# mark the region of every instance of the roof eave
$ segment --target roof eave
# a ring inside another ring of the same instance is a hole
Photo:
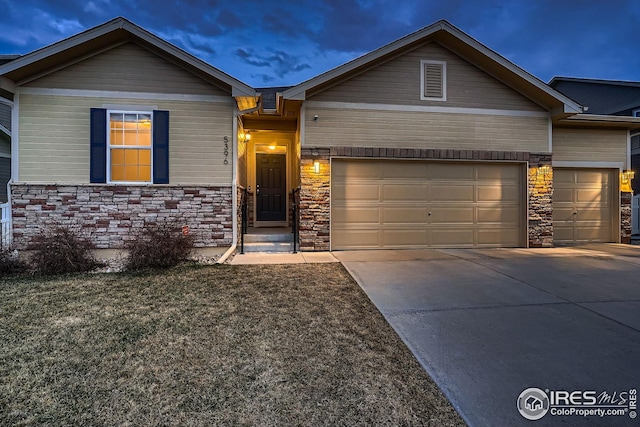
[[[640,129],[640,118],[625,116],[597,115],[580,113],[570,116],[557,121],[555,122],[560,125],[579,125],[599,127],[606,127],[626,129]]]
[[[459,40],[495,63],[504,71],[510,72],[537,90],[540,94],[552,98],[556,107],[561,109],[561,115],[582,113],[582,106],[564,95],[487,47],[448,22],[442,20],[388,44],[380,48],[291,88],[282,95],[287,99],[305,100],[307,91],[335,79],[358,68],[363,67],[393,52],[425,39],[442,30],[446,33]]]
[[[80,33],[63,40],[30,53],[12,61],[0,67],[0,76],[4,75],[23,68],[54,55],[120,29],[124,30],[147,43],[190,66],[222,82],[231,88],[232,96],[255,96],[255,90],[249,86],[199,59],[131,22],[125,18],[119,17],[103,24]]]

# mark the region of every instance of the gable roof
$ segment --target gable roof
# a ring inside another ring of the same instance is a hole
[[[554,77],[548,85],[589,108],[584,112],[588,114],[605,115],[631,115],[632,110],[640,107],[640,82],[561,77]]]
[[[559,118],[582,112],[582,107],[578,103],[554,89],[463,32],[448,22],[443,20],[433,24],[311,79],[301,83],[283,92],[284,99],[293,99],[304,100],[308,92],[315,92],[348,78],[399,54],[431,41],[436,41],[525,96],[551,111],[553,117]]]
[[[87,58],[125,41],[134,41],[207,81],[229,91],[234,96],[255,96],[255,90],[249,86],[138,26],[123,17],[119,17],[73,36],[20,57],[0,66],[0,77],[3,89],[11,90],[5,79],[9,79],[16,84],[45,75],[76,61]]]

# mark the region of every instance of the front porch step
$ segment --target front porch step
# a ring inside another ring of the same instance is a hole
[[[244,243],[265,243],[269,242],[273,243],[282,242],[293,242],[293,233],[289,232],[282,232],[267,234],[258,234],[250,233],[244,235]]]
[[[293,242],[253,242],[247,243],[245,239],[244,250],[245,253],[260,252],[280,252],[287,253],[293,251]]]

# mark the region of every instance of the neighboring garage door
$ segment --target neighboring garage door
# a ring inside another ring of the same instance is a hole
[[[618,214],[617,203],[614,202],[614,198],[617,194],[617,182],[614,171],[607,169],[574,169],[554,168],[553,218],[554,228],[554,244],[571,244],[589,242],[613,242],[617,241],[614,224]]]
[[[470,163],[376,160],[333,160],[332,162],[331,205],[331,246],[333,250],[351,249],[443,247],[516,247],[524,245],[523,164]]]

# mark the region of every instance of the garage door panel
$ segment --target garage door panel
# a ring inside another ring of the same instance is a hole
[[[576,169],[554,168],[553,216],[554,226],[554,243],[559,244],[571,244],[589,242],[610,242],[615,241],[614,232],[614,220],[618,214],[617,206],[613,201],[615,194],[612,188],[614,181],[615,171],[606,169]]]
[[[360,162],[332,162],[332,177],[336,178],[345,183],[345,178],[363,179],[367,180],[372,179],[380,179],[382,171],[374,163]]]
[[[474,229],[470,227],[468,228],[439,228],[431,231],[431,246],[436,247],[443,247],[460,246],[469,247],[474,246]]]
[[[414,247],[425,246],[428,240],[427,236],[428,232],[425,228],[421,229],[387,229],[383,230],[383,247]]]
[[[477,222],[480,224],[486,224],[490,223],[499,224],[510,224],[517,226],[519,222],[520,214],[520,209],[518,205],[510,207],[504,207],[497,209],[494,207],[477,207]]]
[[[461,181],[471,181],[475,179],[475,171],[473,167],[461,167],[460,164],[445,162],[440,163],[424,163],[428,166],[427,173],[427,179],[437,182],[438,181],[446,181],[450,182]]]
[[[503,165],[489,164],[484,165],[477,165],[476,169],[477,171],[477,178],[480,180],[494,180],[497,185],[504,182],[516,182],[520,181],[521,170],[517,167],[504,167]]]
[[[335,207],[332,211],[332,222],[336,224],[356,224],[360,223],[369,224],[380,224],[380,209],[376,207],[351,207],[341,206],[339,207]]]
[[[576,230],[576,239],[579,241],[607,241],[610,237],[609,233],[607,228],[602,227],[598,225],[592,226],[582,226]]]
[[[343,171],[362,171],[369,176],[378,178],[364,178],[355,174],[332,175],[332,212],[331,243],[333,249],[500,246],[522,246],[525,234],[523,229],[524,207],[522,198],[525,193],[523,189],[523,164],[493,164],[389,160],[335,160],[331,163]],[[358,168],[339,166],[344,163],[365,163],[370,167]],[[380,221],[376,225],[377,218],[373,211],[378,212]],[[372,168],[378,168],[379,173],[375,174]],[[373,191],[372,186],[379,190]]]
[[[350,202],[367,201],[378,201],[380,198],[380,190],[379,185],[368,183],[354,183],[347,186],[343,184],[338,184],[332,187],[332,197],[336,200],[345,200]]]
[[[575,198],[574,200],[578,203],[583,203],[588,205],[592,204],[605,205],[609,205],[607,198],[603,198],[603,191],[608,193],[606,188],[591,188],[587,189],[577,189],[576,192]]]
[[[382,184],[382,190],[383,200],[388,201],[400,200],[407,201],[426,201],[428,198],[428,184]]]
[[[477,187],[477,202],[492,201],[518,202],[521,194],[519,187],[511,185],[502,185],[484,186],[482,185]]]
[[[409,161],[404,164],[397,162],[390,162],[378,163],[377,166],[380,170],[382,179],[412,180],[421,181],[425,181],[428,177],[427,165],[422,162],[413,162]],[[373,161],[372,164],[376,164]]]
[[[377,248],[381,247],[380,233],[379,233],[378,229],[341,229],[334,230],[337,231],[332,236],[332,245],[338,248],[343,248],[347,247],[354,248]]]
[[[439,225],[455,223],[463,224],[468,223],[473,223],[474,219],[474,212],[475,210],[473,206],[465,205],[464,206],[454,207],[432,207],[428,210],[432,215],[428,218],[431,225]]]
[[[576,172],[574,181],[579,185],[583,184],[592,185],[605,185],[609,183],[610,177],[608,173],[605,173],[601,170],[595,170],[591,171],[583,170],[577,170]]]
[[[513,246],[517,246],[520,240],[519,236],[520,232],[519,228],[512,228],[481,229],[477,230],[477,246],[493,246],[498,245]]]
[[[611,218],[610,211],[609,207],[603,207],[601,208],[583,208],[578,210],[576,216],[576,220],[581,221],[595,221],[599,223],[605,223],[609,222]]]
[[[409,206],[405,207],[382,207],[382,224],[401,224],[412,223],[416,225],[423,225],[427,223],[428,213],[427,207],[414,207]]]
[[[430,201],[435,202],[453,202],[464,201],[466,202],[473,201],[474,197],[474,188],[473,184],[464,185],[440,183],[432,183],[430,187]]]

